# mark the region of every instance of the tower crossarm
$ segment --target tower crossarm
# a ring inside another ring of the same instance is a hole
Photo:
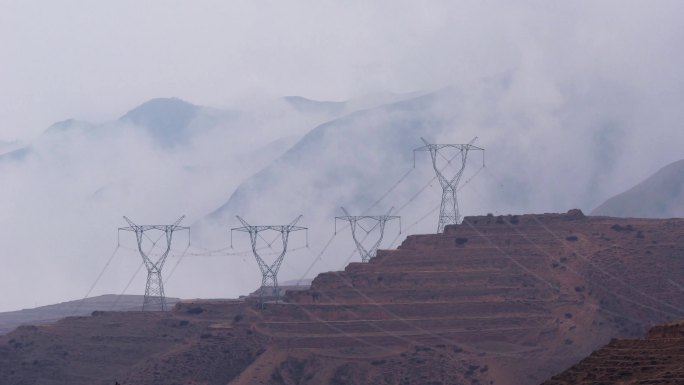
[[[343,206],[341,209],[345,215],[341,216],[335,217],[335,233],[337,233],[337,221],[342,220],[348,222],[350,227],[352,238],[355,244],[363,262],[367,262],[376,255],[377,250],[384,236],[385,225],[389,220],[399,219],[401,233],[401,221],[399,216],[389,215],[393,209],[392,207],[386,215],[371,215],[351,216]],[[364,246],[363,242],[368,235],[379,228],[379,235],[375,242],[369,247]],[[357,232],[358,228],[365,232],[363,239],[359,239]],[[369,222],[373,225],[369,228],[364,227],[363,224]]]
[[[432,144],[423,138],[421,138],[425,146],[414,149],[414,168],[415,166],[415,156],[417,151],[428,151],[431,156],[432,164],[433,168],[443,190],[438,228],[438,232],[442,232],[446,224],[456,224],[460,222],[460,216],[457,197],[457,193],[467,162],[469,152],[474,151],[482,151],[482,167],[484,167],[484,149],[473,144],[478,139],[476,137],[466,144]],[[448,165],[452,165],[453,160],[460,157],[460,164],[454,165],[455,171],[451,177],[444,176],[444,172]],[[455,153],[450,159],[439,152],[445,149],[453,149],[449,152]],[[438,167],[438,157],[442,157],[447,163],[442,167]]]
[[[148,270],[161,270],[171,249],[173,233],[177,231],[186,230],[190,231],[190,227],[184,226],[180,226],[179,224],[185,217],[183,214],[173,225],[137,225],[125,216],[123,218],[129,223],[129,227],[124,227],[117,229],[120,231],[130,231],[136,234],[138,249]],[[166,239],[166,246],[163,251],[159,256],[154,262],[142,248],[143,242],[143,238],[147,238],[154,246],[158,242],[151,239],[146,233],[150,231],[158,231],[163,233]]]
[[[143,310],[149,309],[150,306],[160,306],[161,310],[165,310],[165,297],[161,273],[166,260],[169,254],[171,249],[174,232],[184,230],[190,230],[190,227],[182,226],[178,225],[186,216],[182,216],[171,225],[137,225],[127,217],[123,216],[129,227],[122,227],[117,230],[122,231],[130,231],[136,234],[137,247],[148,273],[144,302],[143,303]],[[160,240],[164,236],[166,244],[162,252],[156,260],[152,260],[149,256],[143,249],[144,238],[147,238],[152,244],[153,248]],[[151,239],[146,233],[150,231],[161,232],[161,236],[156,240]]]
[[[273,287],[275,296],[277,301],[279,297],[277,275],[287,252],[289,237],[290,233],[303,230],[307,232],[307,246],[308,244],[308,228],[296,225],[302,216],[300,215],[287,225],[262,225],[256,226],[250,225],[242,218],[237,215],[237,219],[244,225],[240,227],[231,228],[231,246],[232,244],[232,233],[236,231],[249,233],[252,250],[256,261],[262,274],[262,287],[260,291],[260,299],[263,300],[263,295],[264,287],[270,286]],[[282,249],[278,255],[272,263],[268,264],[260,254],[257,247],[257,242],[259,237],[264,238],[259,234],[267,231],[275,232],[279,233],[282,243]]]
[[[456,189],[465,169],[468,152],[478,150],[482,150],[484,155],[484,149],[473,144],[477,138],[476,136],[469,144],[430,144],[423,138],[420,139],[426,144],[424,146],[414,149],[414,168],[415,166],[415,156],[417,151],[426,151],[430,152],[433,168],[439,181],[443,188]],[[446,166],[440,169],[438,166],[438,156],[442,156],[446,161],[448,166],[459,154],[461,159],[460,166],[458,166],[455,174],[450,178],[445,177],[443,173]],[[446,148],[455,149],[456,153],[452,158],[447,158],[440,154],[439,151]]]

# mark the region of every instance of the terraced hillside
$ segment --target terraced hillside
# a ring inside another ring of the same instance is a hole
[[[310,290],[288,293],[289,305],[270,306],[255,322],[255,329],[277,341],[271,348],[297,362],[320,383],[337,379],[335,371],[325,372],[332,356],[338,359],[336,369],[347,368],[352,383],[398,383],[537,384],[581,359],[586,354],[616,336],[640,335],[653,323],[681,317],[683,304],[675,280],[681,279],[684,266],[682,258],[684,225],[683,220],[650,220],[588,217],[574,210],[566,214],[467,217],[461,225],[448,227],[444,234],[409,236],[397,250],[384,250],[368,264],[352,263],[344,271],[320,274],[313,282]],[[273,359],[265,356],[252,365],[266,364],[256,376],[243,373],[240,383],[269,383]]]
[[[663,325],[652,328],[646,337],[642,339],[614,339],[606,346],[598,350],[575,366],[545,382],[544,385],[587,385],[599,383],[603,384],[640,385],[669,385],[684,384],[684,323],[680,322],[667,325]]]
[[[0,377],[12,379],[9,384],[37,383],[106,384],[115,378],[122,384],[502,384],[518,385],[537,384],[568,368],[615,337],[638,336],[657,323],[684,318],[680,281],[684,271],[684,220],[628,219],[585,216],[575,209],[565,214],[466,217],[462,225],[448,226],[443,234],[409,236],[398,249],[381,251],[370,263],[351,263],[344,271],[319,274],[308,290],[288,292],[283,303],[269,303],[263,310],[248,298],[242,302],[179,303],[172,313],[100,313],[96,316],[67,319],[55,325],[21,329],[0,339]],[[54,380],[69,373],[68,382]]]

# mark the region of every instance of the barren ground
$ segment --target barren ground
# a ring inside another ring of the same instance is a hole
[[[182,302],[170,313],[113,312],[66,319],[49,326],[25,327],[0,338],[0,376],[10,384],[113,384],[115,379],[124,384],[470,384],[537,384],[566,369],[614,338],[641,336],[654,324],[684,318],[680,281],[684,271],[684,220],[626,219],[584,216],[576,210],[565,214],[467,217],[461,225],[447,227],[444,234],[409,236],[397,250],[382,251],[369,264],[351,263],[344,271],[320,274],[306,291],[288,292],[285,303],[269,303],[263,311],[249,299],[243,302]]]

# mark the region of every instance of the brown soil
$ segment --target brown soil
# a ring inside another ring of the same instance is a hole
[[[615,337],[639,336],[655,324],[684,317],[684,301],[679,284],[684,271],[684,220],[654,220],[587,217],[575,210],[565,214],[467,217],[461,225],[447,227],[444,234],[409,236],[397,250],[381,251],[369,264],[351,263],[344,271],[319,274],[308,291],[287,292],[285,303],[269,303],[263,311],[250,300],[237,303],[218,302],[180,303],[172,313],[106,313],[93,317],[67,319],[50,327],[24,328],[0,338],[0,378],[7,378],[7,384],[113,384],[114,377],[123,384],[502,384],[518,385],[538,384],[574,364]],[[204,309],[200,314],[189,310],[195,305]]]
[[[543,385],[571,385],[607,384],[636,385],[679,385],[684,384],[684,323],[679,323],[654,327],[644,339],[614,339],[606,346],[593,353],[587,358],[571,368],[547,381]]]
[[[49,323],[53,323],[63,318],[71,316],[84,316],[89,315],[94,311],[129,311],[140,310],[142,307],[144,296],[138,295],[103,295],[90,298],[34,308],[8,312],[0,312],[0,335],[8,333],[13,330],[22,325],[33,325]],[[172,306],[180,299],[167,297],[166,300],[167,305]]]
[[[220,303],[186,302],[177,304],[173,312],[95,312],[91,317],[69,317],[51,325],[23,326],[8,335],[0,337],[0,384],[100,384],[113,385],[117,381],[122,384],[209,384],[224,385],[243,370],[260,352],[265,343],[263,337],[254,334],[237,322],[245,310],[245,303]]]

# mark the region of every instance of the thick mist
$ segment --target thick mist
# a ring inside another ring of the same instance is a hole
[[[260,276],[245,234],[236,234],[231,251],[229,228],[237,226],[236,214],[253,224],[286,224],[302,213],[301,225],[310,227],[308,250],[303,234],[292,234],[290,253],[281,270],[281,281],[313,277],[317,272],[342,268],[349,259],[357,260],[348,230],[341,227],[326,249],[341,205],[353,215],[386,213],[393,205],[402,217],[403,235],[390,223],[382,247],[395,247],[408,233],[435,232],[441,191],[426,153],[418,153],[414,170],[412,149],[422,146],[420,136],[437,143],[465,143],[478,136],[476,144],[486,149],[486,168],[481,171],[479,154],[472,155],[463,181],[478,173],[459,193],[462,215],[562,211],[577,207],[588,212],[609,197],[626,190],[669,163],[682,159],[684,100],[682,3],[673,0],[651,3],[615,1],[558,3],[540,2],[401,2],[200,2],[181,4],[151,2],[143,9],[131,2],[42,4],[27,2],[0,5],[0,84],[0,224],[1,296],[0,311],[81,298],[87,293],[117,245],[117,228],[125,225],[122,214],[141,224],[167,224],[186,214],[185,225],[192,225],[192,245],[174,270],[188,242],[179,234],[164,272],[170,275],[165,294],[178,297],[234,297],[257,288]],[[132,234],[122,234],[121,246],[90,295],[122,292],[140,265]],[[145,274],[140,270],[125,293],[143,293]],[[140,105],[134,120],[125,113],[144,102],[172,94],[195,105],[167,98]],[[286,95],[338,101],[323,104]],[[79,120],[60,123],[44,133],[46,126],[72,117]]]
[[[3,271],[2,285],[8,291],[19,295],[4,296],[1,308],[10,309],[83,297],[117,245],[117,228],[128,226],[121,216],[125,215],[138,224],[171,224],[182,215],[187,215],[182,225],[189,225],[223,203],[242,180],[268,164],[295,142],[311,126],[336,115],[323,111],[300,112],[284,100],[275,100],[268,106],[261,106],[258,115],[252,111],[224,111],[199,107],[174,99],[158,99],[132,110],[141,118],[136,125],[126,116],[105,124],[88,124],[70,121],[55,125],[24,148],[0,156],[0,171],[5,187],[0,192],[0,201],[4,202],[0,222],[9,234],[0,241],[0,248],[8,266]],[[121,233],[121,246],[93,293],[120,293],[141,262],[133,233]],[[157,133],[155,126],[160,115],[167,116],[184,107],[193,112],[186,125],[176,127],[176,132]],[[138,293],[144,286],[144,270],[131,285],[130,293]],[[185,247],[187,235],[182,233],[175,240],[174,247]],[[180,139],[172,143],[166,139],[169,135]],[[152,254],[162,251],[160,242]],[[260,131],[263,135],[253,135],[253,130]],[[227,244],[228,238],[223,233],[223,242]]]

